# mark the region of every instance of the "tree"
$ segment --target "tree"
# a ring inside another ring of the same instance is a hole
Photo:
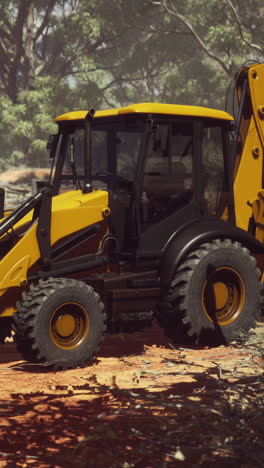
[[[0,69],[0,131],[3,136],[1,146],[2,168],[9,164],[43,164],[45,143],[48,133],[53,131],[52,117],[70,110],[112,107],[127,105],[133,102],[153,101],[201,105],[223,109],[228,82],[238,69],[247,59],[263,60],[264,44],[261,19],[264,13],[263,0],[222,0],[194,0],[111,0],[31,0],[0,0],[0,59],[2,65]]]
[[[212,106],[223,107],[227,80],[233,77],[240,66],[248,60],[259,61],[263,60],[264,54],[264,44],[261,19],[264,12],[263,2],[259,0],[251,0],[247,2],[240,0],[225,0],[221,2],[214,0],[207,1],[201,0],[180,2],[179,0],[165,0],[157,1],[153,0],[153,4],[160,9],[162,15],[163,31],[168,31],[171,36],[185,44],[189,49],[186,55],[186,63],[177,70],[176,89],[182,84],[182,95],[187,98],[196,94],[199,103],[199,95],[202,95],[202,103]]]
[[[0,57],[3,64],[0,74],[0,89],[2,97],[0,106],[1,120],[1,131],[6,136],[1,150],[4,161],[15,163],[35,165],[43,159],[44,138],[51,127],[51,116],[72,109],[94,106],[115,106],[133,101],[136,95],[148,96],[153,85],[151,81],[159,74],[161,61],[154,59],[150,54],[147,61],[142,47],[148,34],[143,33],[143,24],[148,12],[153,10],[153,6],[146,1],[116,0],[111,5],[104,0],[92,0],[88,3],[83,0],[51,0],[47,3],[43,0],[3,1],[0,11],[2,19],[0,23]],[[124,4],[129,4],[129,11],[124,8]]]

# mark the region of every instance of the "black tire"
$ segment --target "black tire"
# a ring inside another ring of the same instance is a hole
[[[254,326],[260,315],[261,297],[260,271],[256,266],[256,261],[247,248],[243,247],[240,243],[227,239],[221,240],[217,239],[201,245],[191,252],[179,267],[172,281],[169,297],[170,309],[164,312],[160,317],[161,324],[165,329],[166,334],[175,341],[179,343],[190,343],[215,345],[226,344],[237,339],[240,331],[247,331]]]
[[[84,365],[98,348],[103,338],[103,333],[105,329],[106,315],[98,294],[92,288],[83,282],[72,279],[50,278],[46,280],[40,280],[37,285],[31,285],[29,291],[22,294],[23,301],[17,303],[17,311],[13,317],[13,326],[17,347],[25,359],[31,362],[44,362],[50,367],[57,369],[71,368]]]

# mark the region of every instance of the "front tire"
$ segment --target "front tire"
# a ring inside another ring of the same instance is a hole
[[[260,314],[261,296],[260,270],[256,266],[256,261],[247,248],[243,247],[240,243],[227,239],[222,240],[217,239],[208,243],[204,243],[191,252],[179,267],[172,281],[169,296],[170,310],[161,317],[161,321],[167,335],[178,342],[215,345],[226,344],[237,339],[240,331],[247,331],[254,325]]]
[[[46,280],[40,280],[37,285],[31,285],[29,291],[23,294],[23,301],[17,303],[17,311],[13,317],[14,322],[15,339],[18,349],[26,360],[33,362],[46,362],[51,368],[62,369],[83,366],[98,348],[102,340],[105,327],[106,315],[103,311],[104,307],[98,295],[92,288],[83,282],[72,279],[50,278]]]

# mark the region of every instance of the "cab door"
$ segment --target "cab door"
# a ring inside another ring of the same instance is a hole
[[[164,246],[174,232],[191,219],[201,216],[199,203],[200,185],[200,175],[202,144],[202,122],[198,120],[176,119],[172,121],[156,120],[154,127],[156,131],[152,132],[152,140],[149,146],[149,150],[145,160],[144,171],[138,206],[139,229],[140,233],[139,237],[138,254],[145,256],[155,256],[161,252]]]

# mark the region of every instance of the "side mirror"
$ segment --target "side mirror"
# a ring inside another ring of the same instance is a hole
[[[59,139],[59,133],[51,135],[50,134],[47,144],[47,150],[48,150],[50,154],[50,158],[54,158],[56,153],[56,150]]]
[[[2,188],[0,188],[0,218],[1,220],[4,216],[4,212],[5,198],[5,190]]]

